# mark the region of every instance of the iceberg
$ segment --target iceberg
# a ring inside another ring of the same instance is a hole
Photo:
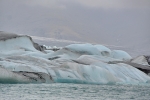
[[[150,71],[149,58],[145,56],[137,57],[138,58],[133,58],[126,52],[122,50],[112,50],[102,45],[95,45],[87,43],[88,44],[71,44],[67,46],[60,48],[54,47],[52,48],[44,45],[44,47],[34,42],[30,36],[13,34],[4,32],[0,32],[0,83],[69,83],[92,84],[105,84],[128,83],[149,83],[150,79],[149,75]]]

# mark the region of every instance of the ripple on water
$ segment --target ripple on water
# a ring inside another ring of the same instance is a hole
[[[77,84],[73,84],[58,83],[54,84],[0,84],[0,94],[1,100],[26,100],[24,99],[33,100],[44,100],[59,100],[57,99],[66,100],[121,100],[149,100],[150,96],[150,85],[93,85]]]

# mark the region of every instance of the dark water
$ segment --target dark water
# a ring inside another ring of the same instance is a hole
[[[60,100],[58,99],[63,100],[150,100],[150,85],[94,85],[76,84],[57,83],[55,84],[0,84],[0,100]]]

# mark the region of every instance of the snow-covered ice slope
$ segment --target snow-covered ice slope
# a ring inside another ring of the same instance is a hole
[[[126,52],[121,50],[111,50],[108,48],[102,45],[82,44],[72,44],[62,48],[60,50],[47,52],[47,50],[43,51],[42,52],[36,49],[31,38],[30,40],[30,37],[26,36],[21,36],[9,37],[5,36],[5,39],[0,38],[0,83],[47,83],[58,82],[71,83],[94,84],[98,84],[121,83],[146,83],[150,81],[150,77],[146,74],[138,69],[130,65],[123,63],[124,62],[129,61],[133,58]],[[114,61],[119,63],[109,63]],[[0,35],[4,37],[4,36],[5,35],[1,34]],[[135,63],[137,61],[131,60]],[[141,60],[141,65],[143,64]],[[138,61],[140,60],[139,58]]]

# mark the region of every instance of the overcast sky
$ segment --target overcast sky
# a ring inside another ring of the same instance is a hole
[[[15,33],[32,35],[46,37],[71,40],[85,41],[95,43],[114,45],[126,47],[132,47],[138,51],[141,47],[144,53],[150,51],[150,0],[0,0],[0,30],[3,31],[13,32]]]

